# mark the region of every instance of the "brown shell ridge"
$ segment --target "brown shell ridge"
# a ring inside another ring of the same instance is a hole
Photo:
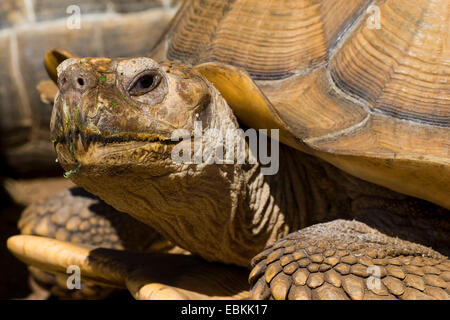
[[[450,127],[450,116],[444,116],[440,115],[432,118],[435,120],[432,120],[421,119],[419,113],[411,112],[402,112],[398,110],[394,110],[386,109],[381,106],[376,107],[362,97],[350,91],[346,92],[337,85],[335,80],[329,69],[327,67],[327,73],[330,78],[330,83],[335,91],[340,93],[343,98],[358,104],[371,111],[371,113],[384,115],[395,118],[401,121],[409,121],[425,125],[445,127]],[[389,82],[392,77],[392,72],[386,82]],[[386,83],[380,94],[382,94],[386,87],[387,83]],[[320,140],[321,136],[313,139],[314,140]]]
[[[358,123],[350,123],[346,126],[334,131],[329,131],[325,134],[316,136],[308,136],[308,134],[297,130],[288,124],[286,117],[282,116],[284,112],[278,112],[279,105],[271,106],[271,110],[275,114],[286,130],[302,140],[305,144],[316,150],[324,152],[333,153],[338,155],[367,156],[383,159],[415,159],[419,161],[430,161],[438,163],[450,163],[448,155],[437,156],[420,152],[414,153],[402,153],[384,148],[380,149],[377,137],[370,141],[367,141],[367,148],[361,150],[357,144],[352,148],[347,149],[337,148],[333,146],[332,141],[337,141],[342,138],[353,134],[357,134],[358,130],[368,129],[371,122],[374,118],[386,117],[403,127],[426,125],[432,129],[440,127],[427,123],[423,123],[409,119],[396,118],[379,110],[374,109],[369,102],[345,92],[340,89],[333,80],[331,75],[328,69],[324,69],[328,85],[340,100],[339,104],[344,101],[353,105],[355,109],[360,108],[367,114]],[[264,81],[257,81],[256,84],[262,88],[263,93],[268,97],[268,101],[272,101],[275,97],[273,92],[264,87]],[[277,88],[286,79],[266,83]],[[289,105],[294,110],[298,110],[303,103],[299,101]],[[350,113],[345,108],[341,108],[341,113]],[[369,145],[376,146],[373,150],[370,150]],[[281,91],[280,95],[286,94]],[[445,130],[443,136],[445,139]]]
[[[450,71],[449,66],[446,62],[448,31],[446,31],[449,21],[445,22],[446,12],[448,17],[449,7],[445,3],[432,1],[417,1],[416,5],[403,1],[386,1],[380,6],[382,17],[382,29],[374,30],[363,25],[353,32],[330,59],[329,69],[336,86],[348,94],[370,102],[373,110],[392,117],[414,121],[422,124],[445,127],[450,127],[448,76]]]
[[[375,114],[370,114],[360,123],[337,132],[322,136],[308,139],[302,141],[312,148],[323,152],[332,153],[337,155],[366,156],[370,156],[371,158],[388,159],[401,159],[418,161],[423,162],[434,162],[438,164],[445,164],[450,165],[450,158],[444,155],[440,156],[418,152],[401,153],[394,150],[381,149],[377,140],[373,141],[367,143],[367,149],[359,149],[357,144],[351,149],[339,148],[333,145],[333,142],[347,137],[353,134],[357,134],[358,130],[363,129],[370,130],[368,128],[371,121],[377,115],[389,117],[380,113],[373,113]],[[395,119],[399,122],[403,122],[405,126],[409,125],[410,120]],[[368,147],[371,145],[375,146],[376,148],[372,150]]]
[[[412,112],[403,112],[399,110],[391,110],[388,108],[383,108],[381,104],[377,108],[368,101],[361,96],[357,94],[350,91],[345,92],[344,89],[340,88],[337,84],[335,79],[328,67],[327,72],[330,78],[330,83],[336,91],[341,93],[344,98],[352,101],[362,105],[370,110],[370,112],[397,118],[398,120],[405,121],[410,121],[426,125],[448,127],[450,127],[450,116],[444,116],[440,115],[432,118],[435,120],[428,120],[420,118],[420,113]],[[395,61],[395,65],[392,65],[390,69],[391,70],[389,75],[385,82],[383,87],[380,92],[379,96],[375,100],[375,106],[380,99],[379,98],[385,91],[386,87],[393,77],[394,72],[395,74],[394,68],[400,65],[400,61]],[[330,61],[334,58],[331,56]],[[328,62],[326,66],[329,66]],[[316,139],[320,139],[320,137]]]
[[[333,45],[329,47],[328,55],[329,59],[325,63],[327,66],[334,56],[336,54],[346,41],[361,24],[361,23],[367,19],[367,11],[370,6],[374,4],[378,0],[371,0],[366,4],[367,5],[360,10],[361,14],[352,22],[346,25],[346,26],[338,35]]]
[[[367,112],[367,116],[359,123],[351,125],[343,129],[325,134],[321,136],[311,137],[304,139],[304,142],[309,145],[320,145],[320,142],[331,139],[336,139],[360,128],[365,126],[372,116],[377,115],[391,117],[408,125],[408,122],[421,125],[441,127],[446,127],[450,126],[450,121],[441,125],[436,123],[432,123],[418,119],[412,119],[408,117],[404,118],[397,114],[396,115],[379,109],[376,109],[367,101],[358,96],[347,93],[337,86],[336,82],[335,82],[329,69],[327,67],[326,73],[330,86],[334,92],[342,98],[350,102],[363,108]],[[446,158],[438,158],[445,162]],[[367,151],[361,154],[369,154]],[[426,157],[422,155],[421,158]]]
[[[165,30],[160,37],[156,42],[156,43],[150,51],[148,56],[161,63],[167,60],[167,54],[169,46],[171,35],[170,31],[174,29],[180,21],[180,17],[184,14],[187,7],[188,1],[182,1],[182,2],[175,15],[167,26]]]
[[[336,132],[334,132],[318,137],[309,138],[304,140],[305,143],[310,146],[316,149],[318,147],[314,147],[321,144],[321,141],[324,141],[332,139],[336,139],[347,134],[367,125],[371,117],[371,116],[370,112],[362,121],[356,124]],[[331,149],[329,150],[323,150],[321,151],[334,152],[336,151]]]
[[[328,62],[330,48],[334,47],[353,24],[361,19],[361,15],[374,0],[357,0],[337,2],[335,0],[273,1],[245,0],[204,0],[186,2],[179,12],[163,40],[159,44],[152,54],[194,65],[215,61],[239,67],[249,72],[254,80],[276,80],[285,78],[323,66]]]
[[[326,138],[330,138],[344,134],[364,125],[369,119],[371,112],[370,106],[363,101],[347,95],[335,86],[326,68],[322,67],[309,74],[296,76],[287,79],[269,82],[255,81],[268,98],[283,121],[283,125],[293,134],[306,143],[312,143]]]

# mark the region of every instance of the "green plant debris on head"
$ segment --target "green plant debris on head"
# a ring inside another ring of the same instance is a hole
[[[78,173],[81,168],[81,164],[79,162],[77,166],[75,169],[68,171],[65,172],[63,176],[67,179],[68,178],[73,174],[74,174]]]
[[[122,100],[128,104],[133,107],[135,107],[135,105],[134,105],[124,96],[119,92],[118,95]]]
[[[77,165],[77,167],[76,168],[69,171],[67,171],[63,174],[64,178],[68,178],[73,174],[74,174],[78,173],[81,168],[81,164],[78,161],[75,156],[73,147],[73,143],[71,135],[70,134],[69,151],[74,160]]]
[[[101,82],[105,83],[107,80],[106,76],[102,74],[100,74],[99,78]]]
[[[66,113],[64,115],[64,126],[66,130],[70,130],[71,128],[71,122],[70,115]]]
[[[80,131],[82,126],[81,120],[81,116],[78,108],[77,106],[75,110],[75,115],[76,117],[75,118],[76,126]]]
[[[114,101],[113,102],[112,100],[111,105],[115,107],[116,105],[117,107],[118,103]]]

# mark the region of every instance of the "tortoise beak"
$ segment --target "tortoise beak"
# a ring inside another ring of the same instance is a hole
[[[68,93],[82,95],[92,89],[96,87],[97,83],[97,79],[88,64],[81,64],[81,60],[73,58],[67,60],[62,64],[59,65],[58,70],[58,77],[57,84],[60,92],[63,96]]]
[[[57,68],[58,74],[57,81],[59,92],[55,100],[50,127],[51,125],[51,134],[53,142],[63,142],[71,146],[75,139],[79,138],[79,140],[86,150],[87,145],[83,131],[86,120],[83,108],[89,107],[95,104],[97,93],[95,89],[98,83],[96,76],[91,67],[88,63],[83,63],[82,59],[70,58],[61,63]]]

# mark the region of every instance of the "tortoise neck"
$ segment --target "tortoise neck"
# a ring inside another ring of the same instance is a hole
[[[261,172],[262,166],[258,163],[252,166],[243,166],[242,171],[237,175],[243,175],[243,188],[236,188],[236,206],[231,208],[229,219],[227,223],[226,242],[232,262],[238,256],[242,265],[267,246],[272,244],[290,233],[317,223],[321,223],[337,219],[364,219],[370,217],[370,208],[362,208],[361,204],[372,203],[375,208],[381,205],[382,198],[386,203],[405,197],[394,192],[354,177],[322,160],[284,145],[280,145],[279,154],[279,172],[274,175],[265,175]],[[369,203],[367,199],[375,199]]]
[[[269,245],[282,238],[291,232],[298,230],[310,224],[311,219],[308,208],[312,194],[310,190],[306,167],[302,165],[298,158],[300,153],[284,145],[280,145],[279,155],[279,172],[274,175],[262,175],[260,163],[245,171],[246,193],[239,205],[235,223],[237,230],[241,230],[240,238],[245,238],[245,243],[257,253]]]

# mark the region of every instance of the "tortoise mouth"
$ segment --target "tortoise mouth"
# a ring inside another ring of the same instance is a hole
[[[104,118],[96,108],[94,117],[89,116],[88,106],[97,104],[89,100],[85,101],[78,97],[72,97],[68,95],[64,98],[59,95],[53,110],[54,114],[51,123],[51,139],[55,146],[59,144],[69,149],[71,153],[86,153],[93,145],[95,149],[104,146],[111,146],[115,144],[130,143],[157,143],[167,145],[177,144],[171,138],[170,132],[159,132],[133,131],[133,127],[120,129],[120,125],[116,128],[110,124],[111,118],[120,119],[119,115]],[[94,90],[92,93],[95,101],[97,101],[98,93]],[[82,111],[79,110],[86,109]]]
[[[127,158],[125,154],[129,151],[144,148],[153,154],[153,157],[160,158],[170,157],[172,149],[179,142],[155,135],[123,134],[107,135],[93,134],[85,135],[80,132],[74,134],[70,134],[66,136],[62,136],[54,140],[54,146],[59,158],[61,154],[65,160],[64,162],[71,165],[90,164],[101,163],[107,157],[111,155],[116,155],[121,152],[125,153],[122,162],[132,161],[132,158]],[[138,159],[136,162],[140,162]]]
[[[86,134],[81,131],[77,131],[73,132],[70,132],[66,135],[56,137],[53,141],[54,145],[61,144],[69,147],[72,145],[78,145],[79,141],[82,147],[85,151],[93,145],[97,147],[103,145],[108,145],[126,143],[138,142],[157,143],[171,145],[177,144],[179,142],[158,135],[133,133],[123,133],[107,135],[104,135],[93,133]],[[79,147],[76,151],[80,151]]]
[[[133,135],[115,135],[109,136],[94,134],[83,137],[79,134],[75,136],[69,135],[68,138],[64,136],[60,137],[54,141],[54,146],[58,157],[58,161],[66,172],[64,175],[67,178],[79,172],[85,175],[89,175],[94,172],[107,170],[112,172],[115,168],[128,167],[146,167],[149,175],[159,176],[161,171],[160,167],[164,167],[165,159],[170,158],[174,146],[179,142],[152,135],[143,136]]]
[[[167,145],[174,145],[178,143],[178,140],[173,140],[171,134],[171,130],[176,128],[167,127],[160,130],[151,130],[154,128],[140,128],[135,117],[131,117],[127,118],[129,114],[120,114],[116,115],[108,110],[104,111],[101,107],[97,107],[99,94],[97,90],[91,90],[82,96],[79,96],[67,93],[63,96],[59,94],[56,100],[50,125],[51,129],[51,138],[56,148],[57,143],[66,148],[72,153],[82,154],[87,152],[91,147],[98,148],[126,143],[149,143]]]

